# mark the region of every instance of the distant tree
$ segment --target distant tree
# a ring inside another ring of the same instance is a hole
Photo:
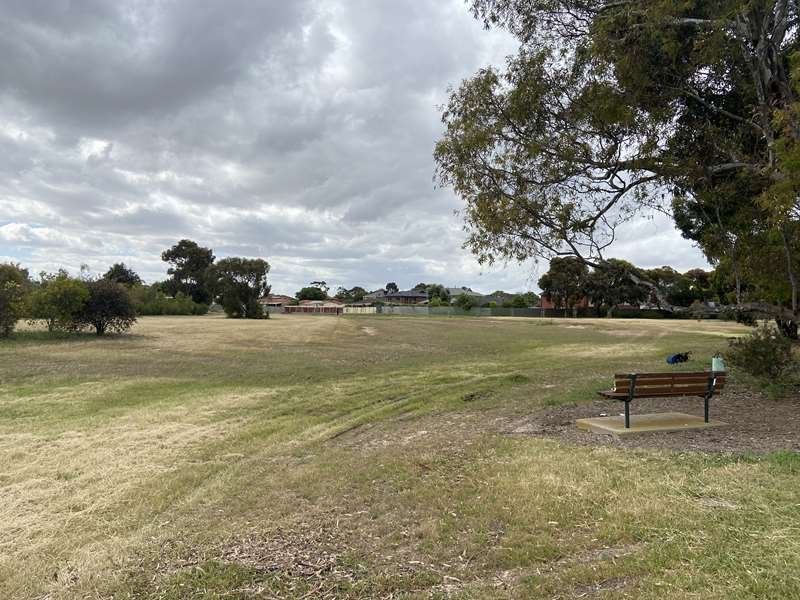
[[[102,276],[106,279],[125,285],[131,286],[136,285],[140,285],[142,281],[139,275],[123,263],[116,263],[109,268],[109,270]]]
[[[572,257],[556,257],[551,260],[549,270],[539,279],[538,284],[542,290],[558,308],[573,308],[584,296],[584,288],[589,272],[585,263],[579,259]]]
[[[325,291],[318,287],[312,286],[307,286],[298,291],[295,295],[298,300],[324,300],[328,297]]]
[[[441,307],[443,304],[442,300],[438,297],[434,297],[428,302],[428,306],[431,307]]]
[[[317,287],[325,292],[326,296],[329,289],[329,287],[325,281],[312,281],[309,285],[313,287]]]
[[[429,299],[438,298],[444,303],[450,302],[450,295],[448,290],[441,284],[430,284],[426,287],[425,291],[427,294]]]
[[[477,299],[473,296],[465,293],[461,293],[463,294],[458,295],[453,302],[454,305],[466,311],[470,310],[478,304]]]
[[[341,286],[336,291],[335,298],[340,301],[346,303],[357,302],[361,302],[367,292],[363,287],[358,286],[348,289]]]
[[[614,309],[620,304],[637,304],[647,298],[649,290],[632,279],[634,275],[645,276],[636,267],[627,261],[616,259],[610,259],[600,268],[593,269],[586,279],[584,289],[587,296],[597,306],[608,306],[607,317],[613,317]]]
[[[517,295],[512,298],[511,305],[514,308],[527,308],[528,304],[526,297],[523,295]]]
[[[205,304],[211,304],[212,296],[208,283],[208,271],[215,259],[213,252],[210,248],[201,247],[196,242],[184,239],[162,253],[161,258],[172,266],[166,271],[170,277],[163,285],[164,292],[174,297],[179,291],[191,297],[193,301]]]
[[[24,303],[26,295],[30,288],[30,281],[28,271],[13,263],[1,263],[0,268],[0,337],[8,337],[12,332],[17,322],[22,315],[25,308]]]
[[[270,289],[267,279],[270,268],[269,263],[262,259],[252,259],[236,257],[231,257],[220,260],[209,268],[209,283],[215,297],[229,318],[264,318],[265,314],[261,305],[258,300],[269,293]]]
[[[540,299],[539,295],[534,292],[530,291],[523,294],[526,300],[527,306],[536,306],[540,303]]]
[[[448,289],[441,284],[431,283],[432,284],[424,283],[419,283],[411,289],[411,290],[426,294],[429,300],[435,298],[439,298],[442,302],[446,303],[450,301],[450,295]]]
[[[125,332],[136,322],[136,315],[133,303],[128,289],[123,285],[104,278],[87,282],[88,297],[84,303],[80,312],[77,316],[77,323],[82,326],[93,327],[98,337],[108,332]]]
[[[395,282],[389,282],[388,284],[387,282],[385,289],[386,293],[395,293],[399,292],[399,288]]]
[[[70,277],[68,273],[62,270],[54,274],[41,273],[39,284],[31,292],[28,303],[28,314],[31,320],[41,319],[45,321],[49,331],[77,329],[80,325],[79,317],[90,295],[87,283],[79,279]]]

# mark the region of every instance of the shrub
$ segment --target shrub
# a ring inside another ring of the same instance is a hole
[[[465,311],[469,311],[478,304],[478,302],[475,297],[467,294],[461,294],[454,300],[454,305],[460,308]]]
[[[49,331],[63,330],[67,331],[76,329],[79,325],[79,316],[89,296],[89,290],[83,281],[69,277],[67,273],[63,271],[55,275],[47,276],[43,275],[42,280],[38,287],[31,293],[28,304],[29,309],[28,316],[32,319],[44,319]]]
[[[84,305],[78,318],[79,323],[84,326],[94,327],[97,335],[103,335],[106,331],[121,332],[128,330],[136,322],[136,315],[131,297],[127,289],[122,285],[107,279],[99,279],[89,282],[87,285],[89,296]]]
[[[765,323],[746,336],[731,340],[729,349],[725,354],[726,360],[732,365],[756,377],[763,377],[776,378],[783,374],[793,363],[792,342],[787,338]]]
[[[718,318],[722,320],[733,321],[749,326],[754,327],[758,324],[758,321],[756,313],[749,311],[745,311],[739,310],[735,307],[726,307],[719,311]]]
[[[511,304],[513,308],[527,308],[528,304],[527,303],[527,299],[522,295],[516,295],[512,300]]]
[[[191,297],[179,292],[172,298],[151,287],[143,288],[133,287],[132,292],[134,305],[137,315],[142,316],[181,315],[202,315],[207,314],[209,307],[205,304],[194,302]]]
[[[16,323],[23,314],[25,298],[30,286],[28,271],[16,264],[6,263],[0,265],[0,337],[8,337],[14,329]]]
[[[441,307],[443,304],[441,299],[437,296],[436,296],[432,298],[431,299],[428,304],[429,307]]]

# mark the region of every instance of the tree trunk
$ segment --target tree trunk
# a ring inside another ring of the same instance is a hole
[[[795,320],[787,320],[779,318],[775,318],[776,324],[783,335],[790,339],[794,340],[798,340],[798,322]]]
[[[792,253],[791,250],[786,233],[785,225],[781,225],[780,229],[786,262],[787,273],[791,288],[791,307],[792,311],[796,316],[798,309],[798,304],[797,277],[794,270]]]

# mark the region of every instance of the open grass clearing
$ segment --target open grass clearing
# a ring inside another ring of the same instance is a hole
[[[30,331],[0,346],[0,598],[300,598],[554,598],[791,598],[800,595],[795,573],[800,566],[798,481],[800,462],[794,452],[712,454],[577,443],[554,436],[510,434],[513,427],[540,412],[580,403],[586,407],[615,370],[662,370],[665,354],[693,349],[695,360],[682,368],[701,369],[729,337],[746,331],[736,325],[706,322],[293,316],[255,322],[232,321],[214,316],[143,318],[129,337],[47,339]]]

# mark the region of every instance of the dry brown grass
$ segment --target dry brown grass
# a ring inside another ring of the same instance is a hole
[[[0,345],[0,465],[0,598],[189,597],[461,597],[481,598],[606,596],[742,598],[779,597],[796,589],[798,505],[790,500],[799,466],[792,456],[724,457],[570,446],[540,439],[505,436],[504,426],[543,404],[585,399],[617,368],[654,368],[670,350],[693,349],[704,362],[738,326],[689,322],[565,321],[294,316],[254,322],[232,321],[217,317],[142,319],[130,336],[53,340],[25,336]],[[748,574],[736,566],[744,561],[752,566]]]

